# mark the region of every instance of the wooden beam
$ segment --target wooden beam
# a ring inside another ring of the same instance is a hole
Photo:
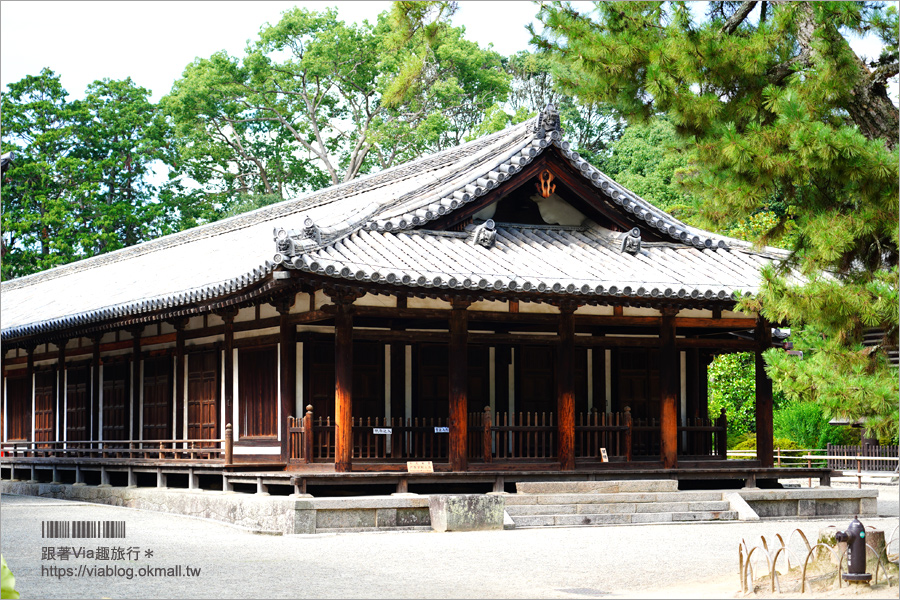
[[[91,440],[98,440],[100,432],[99,421],[99,415],[100,387],[102,384],[100,376],[100,360],[101,352],[100,343],[101,335],[93,336],[92,357],[91,412],[91,425],[90,430]]]
[[[468,415],[467,402],[468,380],[467,319],[466,310],[470,303],[463,300],[453,300],[449,324],[450,333],[449,348],[449,426],[450,430],[449,451],[450,467],[452,471],[467,471],[467,421]]]
[[[756,421],[757,457],[762,467],[773,467],[774,463],[773,394],[772,382],[765,372],[765,363],[761,353],[771,346],[771,328],[769,322],[761,318],[757,321],[756,332],[756,337],[758,344],[755,354]]]
[[[131,384],[132,392],[130,412],[131,416],[131,439],[140,439],[140,397],[142,386],[140,366],[141,362],[141,337],[144,327],[142,326],[137,326],[129,330],[132,336],[131,373]]]
[[[557,393],[558,459],[560,463],[560,469],[564,471],[571,471],[575,469],[575,381],[574,370],[575,364],[574,339],[575,335],[574,314],[577,305],[570,302],[561,303],[560,308],[557,351]]]
[[[333,298],[336,304],[335,323],[335,451],[335,472],[348,472],[352,470],[352,409],[353,351],[353,316],[351,312],[352,296],[337,295]]]
[[[54,441],[62,441],[61,431],[63,424],[63,417],[66,413],[65,402],[65,378],[66,346],[67,340],[60,340],[58,343],[57,356],[57,402],[55,407],[55,411],[53,424],[54,430]]]
[[[674,309],[663,316],[660,331],[660,431],[660,449],[663,468],[670,469],[677,467],[678,437],[677,433],[679,380],[678,376],[679,368],[678,353],[675,343],[676,330],[674,318],[675,314]]]
[[[279,433],[281,441],[281,460],[286,463],[289,459],[288,419],[296,410],[296,325],[290,321],[290,308],[294,305],[296,294],[290,294],[273,304],[280,315],[280,334],[279,343],[281,414],[279,425]],[[304,415],[300,414],[294,416],[301,417]]]
[[[171,321],[176,330],[175,365],[175,421],[174,426],[173,439],[182,439],[187,437],[184,432],[185,420],[184,414],[185,402],[185,330],[187,319],[183,318]]]
[[[230,307],[221,311],[218,315],[224,320],[224,385],[225,425],[233,424],[234,368],[233,352],[234,348],[234,319],[239,311],[234,307]]]

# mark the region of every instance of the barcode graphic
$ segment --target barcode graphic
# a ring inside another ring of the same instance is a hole
[[[42,538],[125,538],[125,521],[76,521],[42,521]]]

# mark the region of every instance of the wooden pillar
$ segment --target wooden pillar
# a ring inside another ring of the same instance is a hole
[[[35,441],[34,428],[35,416],[34,393],[34,357],[35,345],[31,344],[26,347],[27,358],[26,366],[27,392],[29,421],[27,428],[29,441]]]
[[[340,472],[349,472],[352,468],[352,381],[353,377],[352,334],[352,303],[355,297],[343,294],[337,294],[332,298],[336,307],[335,320],[335,471]]]
[[[451,313],[449,325],[450,336],[449,345],[449,457],[451,471],[467,471],[467,427],[468,421],[467,402],[468,380],[467,323],[467,308],[471,302],[467,300],[453,298],[451,302]]]
[[[184,331],[188,320],[183,318],[171,320],[176,332],[175,363],[175,420],[173,424],[173,439],[186,439],[188,435],[184,432],[185,424],[185,333]]]
[[[560,313],[558,328],[559,340],[557,351],[557,388],[558,458],[561,470],[575,470],[575,437],[574,433],[575,423],[575,381],[574,370],[575,364],[574,339],[575,335],[574,314],[577,304],[570,302],[564,302],[559,305]]]
[[[143,383],[141,380],[141,343],[140,339],[144,328],[143,326],[136,326],[128,330],[132,336],[131,377],[131,439],[136,440],[140,439],[140,397]]]
[[[223,375],[224,383],[225,425],[232,424],[233,419],[234,373],[234,360],[233,356],[234,342],[234,320],[238,312],[237,307],[228,307],[218,313],[224,322],[224,371]]]
[[[65,373],[66,349],[67,339],[58,340],[57,365],[57,401],[54,412],[53,429],[54,441],[62,441],[62,437],[63,426],[62,419],[65,414]]]
[[[758,318],[756,326],[756,338],[759,344],[755,354],[756,421],[757,457],[763,467],[774,467],[774,460],[773,439],[774,435],[773,424],[773,391],[772,382],[765,372],[765,364],[761,353],[771,346],[771,326],[765,319]]]
[[[288,417],[296,411],[296,325],[290,321],[290,309],[294,305],[296,294],[292,292],[272,303],[280,315],[279,331],[280,353],[280,408],[279,434],[281,441],[281,461],[287,463],[289,459],[289,452]],[[300,414],[298,418],[304,416]]]
[[[679,368],[679,358],[675,343],[676,334],[675,325],[675,319],[678,309],[672,308],[663,308],[660,335],[660,448],[662,467],[668,469],[677,467],[678,436],[677,432],[678,418]]]
[[[97,334],[92,339],[93,344],[92,365],[91,402],[91,417],[90,440],[99,440],[100,435],[99,410],[101,380],[100,375],[100,347],[101,335]]]

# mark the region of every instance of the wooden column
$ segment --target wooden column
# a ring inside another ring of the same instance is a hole
[[[234,341],[234,320],[238,312],[237,307],[229,307],[218,313],[224,322],[224,374],[223,372],[224,386],[225,422],[223,426],[231,424],[233,420],[234,382],[234,361],[233,357]]]
[[[289,320],[291,307],[295,304],[296,293],[290,293],[272,304],[280,315],[279,331],[280,353],[280,395],[281,417],[279,423],[279,434],[281,441],[281,461],[287,463],[289,459],[288,417],[293,415],[296,410],[296,325]],[[302,413],[295,415],[299,418],[304,417]]]
[[[763,467],[772,467],[774,463],[773,434],[773,391],[772,382],[765,372],[765,364],[761,353],[771,346],[771,326],[765,319],[758,318],[756,326],[756,336],[759,346],[755,353],[756,420],[757,457]]]
[[[27,440],[31,441],[35,441],[34,422],[35,417],[34,413],[35,409],[34,402],[34,357],[35,345],[31,344],[26,347],[27,358],[26,367],[26,380],[28,414],[31,415],[27,426],[28,434]]]
[[[449,460],[451,471],[467,471],[467,402],[468,380],[467,323],[467,308],[471,302],[467,300],[454,298],[450,301],[452,306],[449,324],[450,337],[449,344]]]
[[[557,388],[558,458],[561,470],[575,470],[575,436],[574,432],[575,424],[575,407],[574,344],[575,331],[574,322],[574,314],[577,304],[570,302],[564,302],[559,305],[560,313],[558,328],[559,336],[559,343],[557,347]]]
[[[677,429],[678,422],[679,358],[675,343],[676,333],[674,318],[679,309],[669,308],[664,308],[661,322],[660,339],[660,449],[663,468],[669,469],[677,467],[678,434]]]
[[[62,441],[61,431],[63,431],[63,415],[65,415],[65,373],[66,349],[67,339],[62,339],[57,342],[58,346],[57,359],[57,402],[54,411],[54,418],[53,422],[54,432],[53,440]]]
[[[173,439],[186,439],[187,436],[184,431],[185,419],[184,411],[185,405],[185,330],[187,319],[182,318],[171,320],[176,332],[175,363],[175,421],[173,424]]]
[[[390,345],[390,398],[391,416],[395,423],[403,423],[405,419],[405,387],[406,377],[405,344],[393,341]],[[391,435],[392,457],[400,456],[402,449],[403,435]]]
[[[141,373],[140,367],[141,363],[141,343],[140,339],[144,328],[143,326],[136,326],[128,330],[132,336],[131,377],[131,435],[131,440],[136,440],[140,438],[140,421],[141,417],[140,410],[140,397],[142,388]]]
[[[100,375],[100,345],[101,335],[95,335],[92,339],[93,345],[92,364],[91,403],[91,417],[90,440],[98,440],[100,436],[99,409],[101,380]]]
[[[336,307],[335,318],[335,468],[336,472],[349,472],[352,468],[352,381],[353,377],[352,334],[352,304],[354,296],[343,294],[336,294],[332,298]]]

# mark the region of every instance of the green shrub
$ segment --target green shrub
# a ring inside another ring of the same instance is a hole
[[[825,449],[828,443],[839,445],[854,443],[854,436],[852,431],[845,427],[830,425],[828,417],[820,404],[812,402],[803,402],[797,401],[789,404],[774,412],[774,432],[776,437],[789,439],[796,443],[799,448],[812,449]]]
[[[789,439],[776,437],[773,441],[773,448],[780,448],[786,450],[792,450],[801,449],[801,446]],[[757,441],[755,435],[753,437],[744,441],[732,448],[734,450],[756,450],[757,446]]]

